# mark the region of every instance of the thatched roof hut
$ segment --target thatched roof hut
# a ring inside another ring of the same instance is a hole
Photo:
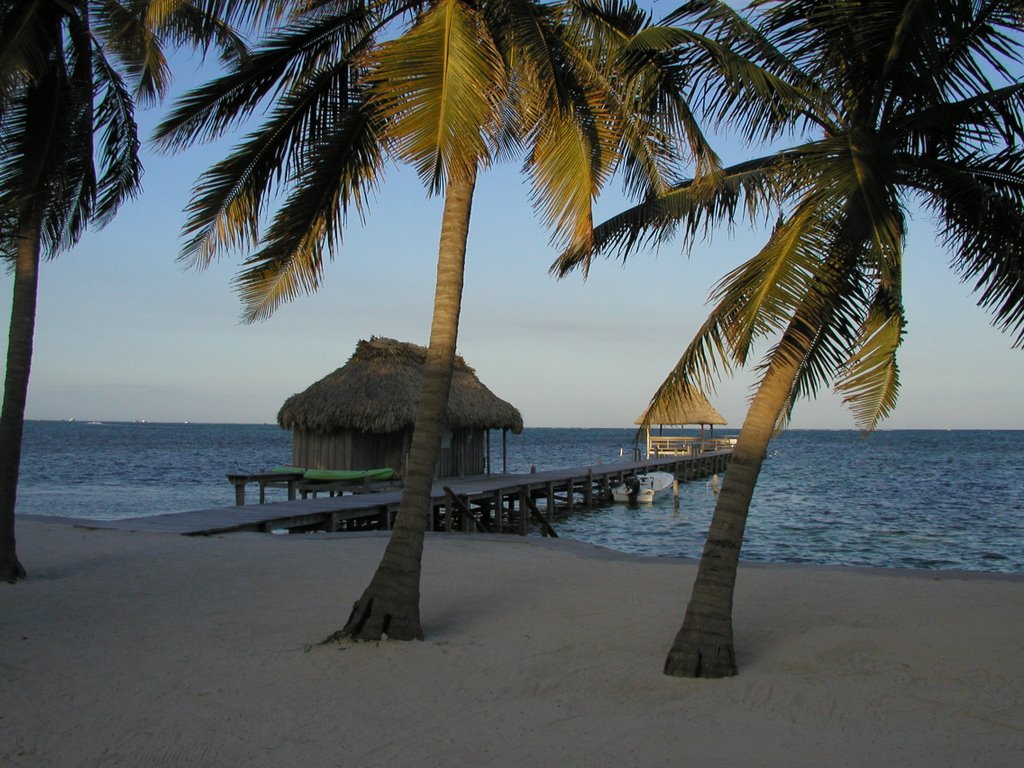
[[[697,390],[692,390],[685,395],[679,394],[667,402],[660,403],[647,418],[651,408],[647,409],[633,422],[638,425],[646,423],[650,425],[723,425],[728,423],[725,419],[711,404],[703,393]]]
[[[648,456],[688,454],[721,447],[714,438],[713,425],[723,425],[728,422],[711,404],[703,393],[696,389],[681,390],[658,404],[653,410],[649,407],[633,422],[642,426]],[[663,435],[664,427],[684,427],[688,425],[700,426],[700,438],[677,435]],[[705,425],[711,428],[710,438],[705,436]],[[653,426],[659,426],[658,435],[652,435]]]
[[[403,475],[424,372],[426,349],[422,346],[380,337],[359,341],[347,364],[287,400],[278,413],[279,426],[293,431],[293,461],[300,466],[328,469],[366,469],[391,465],[399,475]],[[456,358],[448,406],[447,429],[438,475],[446,476],[483,473],[487,469],[488,449],[487,431],[493,429],[510,430],[517,434],[523,430],[523,419],[515,407],[491,393],[461,356]]]

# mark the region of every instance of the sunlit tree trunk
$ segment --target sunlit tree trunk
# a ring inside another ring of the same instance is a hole
[[[452,177],[447,185],[440,241],[433,316],[423,381],[411,445],[409,461],[396,522],[381,562],[369,585],[355,605],[344,628],[327,640],[347,637],[358,640],[378,640],[385,634],[394,640],[423,639],[419,610],[421,564],[424,536],[431,509],[431,494],[441,442],[455,357],[463,288],[465,257],[476,172],[470,174]]]
[[[664,672],[672,676],[717,678],[735,675],[737,670],[733,640],[732,607],[738,564],[750,502],[765,455],[779,415],[786,403],[799,368],[798,362],[775,362],[760,385],[752,401],[733,452],[717,502],[684,620],[666,660]]]
[[[16,258],[3,405],[0,414],[0,581],[12,582],[25,577],[26,573],[17,556],[15,530],[15,511],[23,434],[24,418],[32,357],[37,298],[40,246],[39,229],[40,217],[38,213],[20,230]]]

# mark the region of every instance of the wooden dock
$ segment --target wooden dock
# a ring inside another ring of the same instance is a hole
[[[671,472],[681,481],[697,480],[725,470],[732,451],[715,451],[697,455],[654,458],[646,460],[510,475],[495,475],[466,478],[445,478],[432,488],[432,529],[436,531],[477,531],[528,534],[533,520],[545,535],[556,535],[548,516],[555,509],[570,510],[608,502],[611,489],[628,475],[649,470]],[[235,531],[342,531],[391,529],[399,506],[401,490],[394,489],[257,504],[229,506],[107,521],[78,522],[84,527],[138,531],[165,532],[187,535],[209,535]]]

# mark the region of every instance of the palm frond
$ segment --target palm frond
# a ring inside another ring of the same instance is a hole
[[[843,232],[835,236],[844,242],[870,248],[868,253],[884,253],[901,252],[905,231],[905,223],[898,191],[904,169],[880,136],[868,131],[854,128],[839,135],[809,142],[779,154],[778,181],[786,197],[803,196],[802,204],[817,209],[823,221],[842,221]]]
[[[30,87],[22,86],[11,93],[5,109],[0,112],[0,172],[0,211],[15,212],[22,210],[31,196],[32,185],[25,174],[31,168],[27,162],[31,154],[33,138],[28,133],[28,126],[31,119],[29,108]]]
[[[678,393],[690,394],[694,391],[712,394],[723,377],[731,375],[738,362],[730,345],[728,329],[734,321],[735,307],[720,303],[712,309],[707,318],[684,350],[676,364],[655,392],[650,402],[649,412],[671,406]]]
[[[142,20],[143,28],[157,32],[153,42],[192,47],[202,51],[204,55],[212,48],[217,50],[220,61],[227,63],[238,62],[250,53],[244,39],[232,22],[244,23],[248,30],[269,30],[268,23],[279,21],[281,15],[277,9],[268,8],[263,12],[257,7],[277,4],[265,2],[233,3],[211,2],[207,0],[148,0]],[[241,12],[247,5],[249,14]],[[257,11],[256,15],[251,14],[255,6]]]
[[[755,341],[781,332],[806,299],[815,281],[820,279],[822,259],[830,247],[828,226],[822,221],[822,213],[816,206],[804,204],[777,225],[765,246],[752,258],[726,276],[713,291],[711,299],[718,304],[734,307],[733,321],[728,328],[729,340],[738,364],[743,365]]]
[[[66,11],[57,4],[46,0],[23,0],[19,2],[5,2],[0,7],[0,105],[15,90],[41,77],[48,64],[48,53],[59,45],[62,23]]]
[[[953,254],[953,267],[964,281],[973,282],[979,305],[994,314],[994,322],[1002,331],[1014,334],[1014,347],[1024,347],[1024,215],[1024,149],[1013,147],[994,155],[973,155],[954,163],[933,162],[926,167],[927,173],[918,178],[918,186],[930,192],[924,203],[939,215],[942,239]]]
[[[813,209],[822,261],[807,284],[808,290],[793,312],[794,320],[767,361],[800,359],[787,409],[791,410],[798,400],[812,396],[837,377],[858,423],[870,430],[894,405],[897,388],[895,353],[902,330],[901,270],[905,225],[902,209],[891,187],[892,170],[884,160],[887,154],[870,150],[871,142],[846,137],[850,147],[847,155],[838,154],[832,162],[834,172],[824,192],[816,189],[803,201]],[[879,331],[879,326],[888,318],[897,317],[895,344],[885,347],[892,335]],[[874,301],[868,284],[875,284]],[[772,362],[762,365],[765,376]]]
[[[187,47],[207,53],[211,48],[216,48],[222,62],[238,61],[248,53],[244,40],[225,18],[212,15],[204,3],[193,0],[137,0],[133,2],[122,0],[104,0],[92,14],[94,29],[108,58],[117,62],[119,69],[133,85],[134,96],[141,105],[153,105],[166,94],[172,79],[172,73],[164,46]]]
[[[0,203],[5,219],[19,227],[27,220],[41,218],[40,240],[43,257],[52,258],[80,236],[91,214],[95,184],[91,136],[91,111],[81,88],[70,89],[66,68],[54,66],[29,86],[21,89],[4,111],[2,122],[4,155],[0,171]]]
[[[230,154],[202,175],[187,209],[188,217],[184,230],[190,237],[179,254],[179,259],[192,266],[206,267],[222,250],[254,246],[258,242],[261,222],[267,206],[283,185],[296,178],[300,166],[308,162],[307,152],[323,140],[322,132],[339,130],[344,126],[360,126],[365,122],[352,116],[365,108],[349,90],[350,72],[343,61],[338,68],[321,70],[295,86],[279,100],[269,119]],[[361,198],[357,195],[354,200],[357,204]],[[360,159],[357,152],[352,159]]]
[[[49,51],[49,65],[25,86],[17,89],[4,109],[5,129],[19,131],[4,140],[4,180],[12,188],[4,191],[4,197],[18,207],[9,208],[10,215],[19,221],[41,221],[39,234],[44,257],[52,257],[79,238],[92,214],[96,186],[92,138],[93,116],[92,69],[92,44],[85,18],[73,14],[66,18],[68,44]]]
[[[154,16],[144,6],[152,3],[125,2],[117,0],[105,0],[102,11],[92,14],[93,33],[101,40],[106,56],[117,61],[125,74],[135,85],[135,95],[141,104],[152,105],[166,90],[171,78],[170,67],[163,50],[160,37],[156,32],[157,28],[148,26],[147,21]],[[169,8],[168,0],[156,0],[156,6]]]
[[[441,190],[448,175],[489,160],[490,150],[500,131],[500,109],[508,84],[502,58],[480,17],[468,4],[454,0],[441,0],[420,17],[409,32],[382,45],[376,53],[368,96],[388,124],[388,134],[399,157],[411,164],[432,194]]]
[[[592,231],[592,201],[610,173],[612,156],[613,142],[610,136],[602,133],[600,120],[587,121],[579,119],[574,112],[559,112],[547,116],[538,132],[528,164],[533,181],[534,201],[543,221],[564,236],[570,247],[583,248],[589,243]]]
[[[767,35],[738,10],[722,0],[688,0],[664,18],[658,26],[685,24],[685,28],[692,30],[706,38],[729,43],[727,49],[731,54],[762,65],[766,71],[779,77],[781,82],[805,90],[812,90],[815,82],[796,66],[789,55],[780,50]],[[751,2],[747,11],[757,8],[758,2]]]
[[[638,247],[654,242],[663,242],[681,234],[684,249],[700,234],[708,234],[715,225],[733,223],[741,205],[745,203],[747,215],[753,215],[776,197],[777,183],[773,170],[779,159],[770,156],[752,160],[723,169],[722,173],[701,183],[690,180],[679,185],[667,193],[644,201],[594,227],[593,242],[587,248],[571,248],[564,251],[549,270],[560,278],[575,269],[581,269],[585,276],[595,256],[616,254],[624,260]]]
[[[258,31],[265,31],[285,19],[308,12],[323,4],[323,0],[185,0],[195,6],[207,20],[220,20]],[[159,14],[164,19],[177,12],[182,0],[150,0],[150,16]],[[154,19],[154,24],[162,19]]]
[[[506,2],[480,4],[479,9],[508,68],[508,79],[514,83],[509,87],[519,95],[528,93],[536,114],[566,107],[573,101],[567,90],[575,85],[567,77],[566,63],[572,55],[566,43],[572,32],[562,26],[565,9],[557,5],[539,4],[530,0],[510,0]],[[522,128],[528,131],[534,122],[528,119]],[[519,80],[519,87],[515,87],[515,80]]]
[[[932,75],[941,85],[943,93],[951,100],[968,99],[974,94],[992,90],[994,78],[1010,83],[1018,78],[1012,68],[1023,61],[1024,43],[1021,38],[1022,20],[1019,0],[985,0],[975,3],[966,3],[945,0],[940,4],[945,12],[939,30],[928,30],[943,42],[940,58],[932,69]]]
[[[235,281],[244,305],[244,319],[249,322],[265,319],[281,304],[303,293],[314,292],[321,282],[325,250],[330,255],[341,241],[343,224],[348,208],[377,183],[385,158],[380,137],[375,131],[376,126],[369,112],[348,111],[339,122],[336,129],[324,135],[320,141],[308,148],[309,160],[297,168],[291,194],[278,211],[263,240],[264,247],[244,262],[243,270]]]
[[[756,386],[765,380],[778,367],[796,369],[787,399],[777,418],[776,430],[783,430],[789,422],[796,403],[802,399],[815,397],[817,393],[835,379],[856,348],[858,333],[869,310],[866,286],[866,276],[860,268],[860,250],[856,244],[842,241],[845,226],[834,220],[817,220],[810,229],[816,230],[815,239],[822,242],[823,254],[820,265],[806,285],[806,291],[792,310],[784,331],[756,368],[759,374]]]
[[[100,94],[92,130],[102,133],[99,155],[102,170],[97,185],[96,222],[100,227],[109,222],[123,202],[139,193],[141,188],[142,166],[139,156],[140,145],[132,98],[119,74],[106,59],[101,50],[95,49],[93,63],[96,83],[95,88]]]
[[[165,150],[180,150],[197,141],[204,141],[216,138],[247,118],[269,98],[317,70],[330,55],[341,51],[341,58],[351,58],[365,42],[370,31],[367,27],[371,20],[366,14],[357,9],[350,13],[303,21],[288,28],[269,40],[257,51],[243,60],[227,74],[184,95],[154,132],[154,140],[158,148]]]
[[[846,362],[834,388],[842,395],[843,403],[850,408],[859,427],[869,431],[874,430],[880,420],[890,414],[895,406],[899,388],[899,375],[896,354],[903,338],[905,325],[902,313],[887,311],[886,303],[879,302],[871,311],[862,329],[860,338],[856,344],[856,351]]]
[[[623,164],[623,184],[626,194],[647,196],[665,193],[681,177],[678,170],[684,161],[692,163],[694,179],[698,180],[721,171],[721,163],[689,101],[691,90],[687,68],[681,64],[672,40],[657,39],[654,28],[647,27],[625,41],[612,60],[607,91],[612,95],[614,104],[622,116],[624,153]]]
[[[822,112],[812,110],[812,106],[823,98],[820,90],[810,78],[794,77],[792,67],[784,77],[770,68],[779,54],[770,62],[749,58],[738,51],[734,37],[718,40],[690,29],[671,27],[651,27],[638,34],[626,55],[636,56],[651,51],[674,51],[676,80],[669,92],[682,90],[690,97],[682,105],[691,100],[701,105],[701,111],[716,125],[724,125],[750,143],[765,141],[804,122],[811,122],[818,128],[832,129],[832,123],[823,121]],[[679,130],[687,130],[686,122],[679,122]]]
[[[936,103],[893,120],[894,133],[902,137],[905,151],[928,157],[943,156],[950,158],[1002,144],[1011,144],[1024,142],[1024,124],[1021,117],[1024,112],[1024,82],[973,95],[961,101]]]

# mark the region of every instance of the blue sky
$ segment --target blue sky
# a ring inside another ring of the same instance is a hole
[[[284,399],[345,363],[359,340],[378,334],[425,345],[429,331],[441,200],[429,198],[408,170],[396,170],[385,180],[365,225],[350,220],[338,258],[328,266],[321,290],[283,307],[268,321],[245,326],[231,283],[242,257],[232,256],[202,272],[188,271],[176,262],[184,209],[197,176],[224,153],[225,144],[199,147],[168,158],[144,149],[144,191],[104,230],[88,233],[77,247],[43,266],[27,418],[272,423]],[[630,426],[706,314],[706,298],[716,279],[756,251],[760,233],[743,226],[733,233],[721,232],[686,257],[674,243],[632,256],[625,266],[616,261],[597,262],[586,283],[578,276],[556,281],[546,273],[555,253],[529,203],[526,183],[514,164],[490,170],[478,184],[471,227],[459,350],[487,386],[520,409],[527,426]],[[927,218],[915,215],[904,264],[909,332],[901,352],[900,404],[882,428],[1024,428],[1024,356],[975,304],[968,287],[958,282]],[[853,428],[852,418],[835,397],[828,394],[797,406],[794,428]],[[723,383],[711,399],[733,427],[740,427],[753,377],[745,373]],[[0,312],[9,319],[12,276],[1,275]],[[149,136],[161,110],[139,113],[143,135]],[[599,206],[604,215],[623,207],[614,188]],[[722,154],[739,159],[748,150],[727,143]]]

